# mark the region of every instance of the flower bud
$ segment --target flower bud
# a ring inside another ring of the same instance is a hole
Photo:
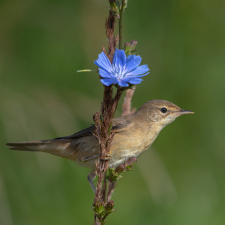
[[[96,214],[100,214],[104,212],[105,210],[104,204],[102,202],[98,201],[99,202],[96,202],[94,206],[94,210]]]
[[[126,169],[126,166],[123,164],[119,165],[115,170],[115,173],[119,174],[123,173]]]
[[[124,50],[126,55],[131,55],[135,53],[136,49],[135,48],[137,44],[137,41],[133,40],[129,43],[125,43],[124,46]]]
[[[133,40],[130,42],[131,50],[135,50],[134,49],[136,46],[138,42],[134,40]]]
[[[130,51],[130,43],[124,43],[124,50],[126,55],[129,55]]]
[[[114,201],[112,200],[110,200],[107,204],[105,208],[108,212],[111,212],[113,210],[114,206]]]
[[[128,171],[130,170],[137,161],[137,158],[133,157],[129,159],[125,164],[126,167]]]
[[[109,0],[110,6],[110,8],[112,12],[114,17],[119,18],[120,18],[119,6],[116,2],[115,0]]]

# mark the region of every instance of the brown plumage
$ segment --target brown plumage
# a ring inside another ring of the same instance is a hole
[[[129,158],[138,156],[150,147],[162,129],[168,124],[172,122],[180,115],[194,113],[190,111],[183,110],[174,104],[164,100],[152,100],[143,104],[135,114],[114,119],[111,132],[115,133],[111,148],[110,166],[117,166]],[[49,140],[35,141],[27,142],[9,143],[5,144],[11,147],[9,148],[13,150],[30,151],[36,151],[45,152],[75,161],[77,163],[82,166],[87,167],[94,170],[87,176],[93,190],[95,190],[93,182],[95,176],[94,172],[96,159],[98,161],[99,147],[97,139],[93,136],[94,126],[90,126],[72,135]]]

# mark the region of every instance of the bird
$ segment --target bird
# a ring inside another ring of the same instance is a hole
[[[157,137],[162,129],[167,125],[173,122],[178,117],[185,114],[193,114],[194,112],[182,109],[169,101],[156,99],[145,102],[134,114],[113,119],[111,132],[115,134],[111,146],[111,154],[109,160],[109,167],[116,167],[133,157],[137,157],[149,148]],[[55,138],[55,139],[35,141],[20,142],[10,143],[6,143],[10,150],[28,151],[35,152],[44,152],[74,161],[79,165],[85,167],[90,168],[91,170],[87,177],[90,185],[94,192],[97,190],[93,182],[96,176],[95,169],[96,163],[99,159],[99,142],[93,134],[95,130],[95,125],[90,126],[69,136]]]

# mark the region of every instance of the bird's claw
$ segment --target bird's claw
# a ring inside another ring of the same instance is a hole
[[[111,159],[114,153],[115,152],[110,152],[112,153],[106,154],[106,157],[102,158],[103,157],[98,157],[102,160],[103,160],[107,161]]]

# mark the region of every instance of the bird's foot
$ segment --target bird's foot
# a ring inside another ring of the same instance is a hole
[[[103,158],[102,157],[98,157],[102,160],[103,160],[107,161],[111,159],[114,153],[115,152],[110,152],[110,153],[105,155],[107,156]]]

